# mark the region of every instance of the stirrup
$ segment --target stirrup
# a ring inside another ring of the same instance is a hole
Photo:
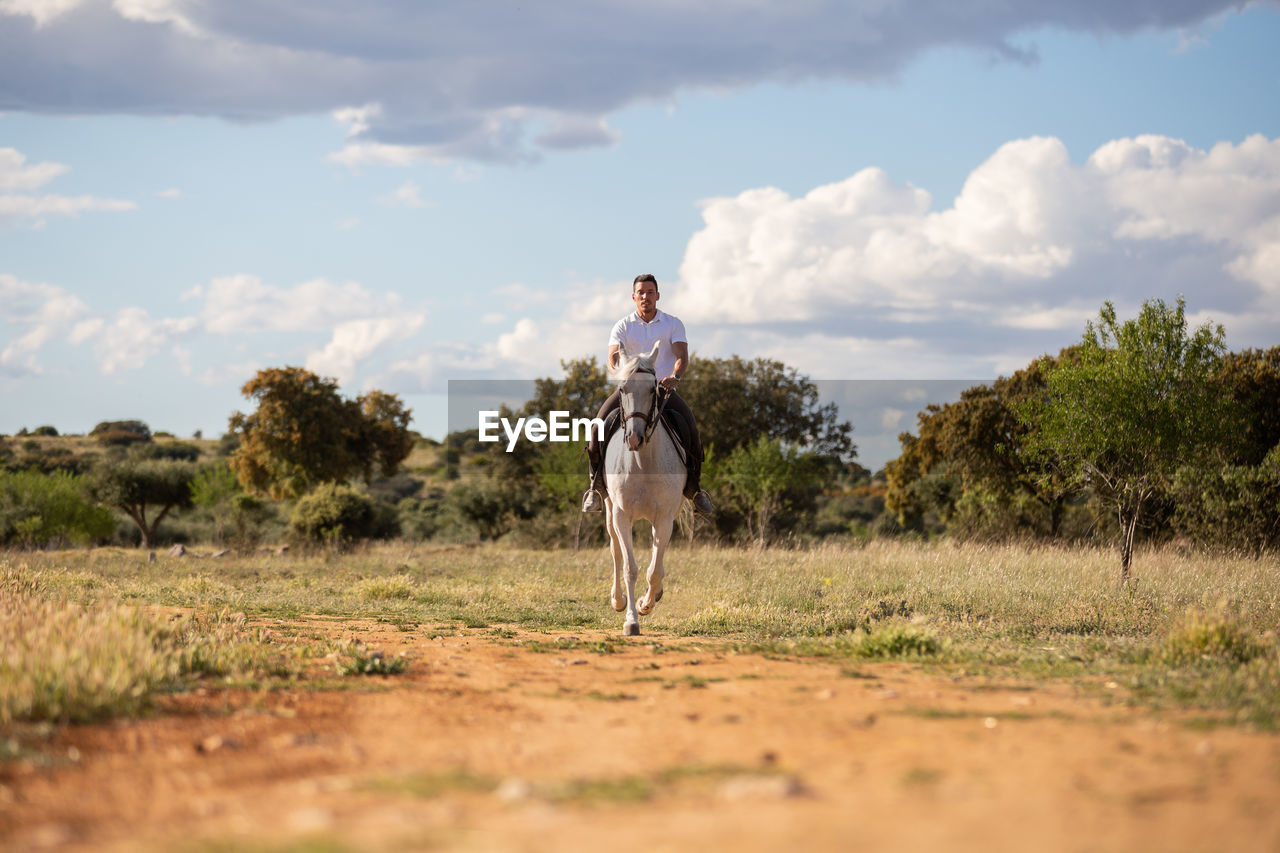
[[[705,490],[699,489],[690,500],[695,514],[700,515],[709,516],[714,514],[715,510],[714,506],[711,501],[708,494]]]
[[[583,494],[582,512],[586,513],[603,512],[604,506],[604,501],[599,491],[595,489],[589,489]]]

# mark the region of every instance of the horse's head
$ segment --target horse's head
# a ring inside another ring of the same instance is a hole
[[[621,383],[620,403],[623,422],[624,437],[628,448],[634,452],[641,447],[657,413],[658,379],[654,366],[660,344],[656,342],[647,354],[630,356],[622,349],[618,367],[612,371],[612,376]]]

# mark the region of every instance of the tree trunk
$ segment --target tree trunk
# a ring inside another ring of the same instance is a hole
[[[1127,585],[1130,581],[1130,568],[1132,557],[1133,543],[1140,512],[1140,505],[1130,508],[1122,508],[1120,518],[1122,531],[1121,550],[1121,585]]]

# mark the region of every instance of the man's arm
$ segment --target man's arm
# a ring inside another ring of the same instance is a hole
[[[662,385],[668,390],[674,390],[678,382],[682,378],[688,367],[689,361],[688,345],[686,341],[672,342],[672,351],[676,358],[672,376],[663,378]]]
[[[610,344],[608,351],[608,360],[607,362],[608,370],[612,371],[616,369],[620,360],[620,346],[617,344]]]

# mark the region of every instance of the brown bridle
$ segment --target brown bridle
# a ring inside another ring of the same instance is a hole
[[[658,391],[660,387],[656,382],[656,372],[651,368],[637,367],[632,373],[646,373],[655,376],[655,390],[650,410],[646,412],[637,411],[626,414],[623,421],[624,435],[626,422],[634,418],[642,420],[645,426],[641,433],[641,447],[650,436],[655,428],[662,409],[665,405],[665,398],[659,403],[660,395]]]

